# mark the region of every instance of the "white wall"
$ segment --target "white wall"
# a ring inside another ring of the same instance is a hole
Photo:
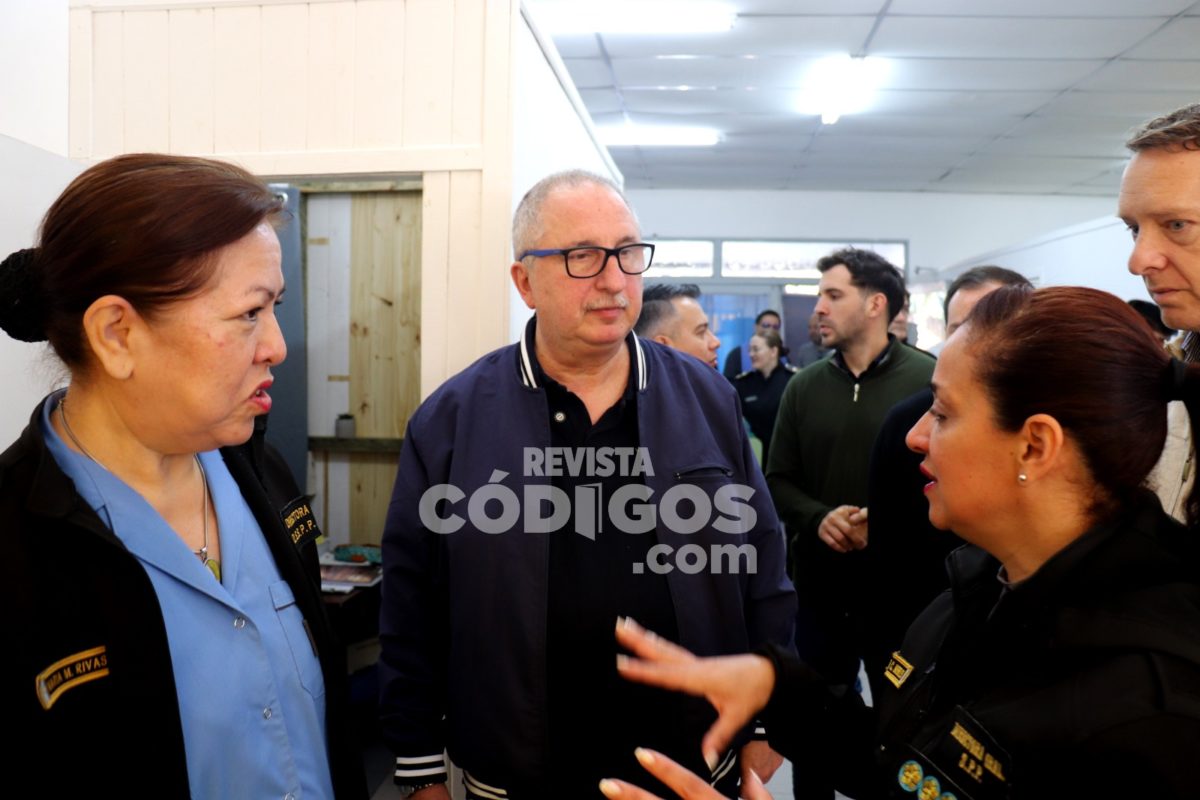
[[[1130,274],[1125,266],[1133,245],[1130,236],[1123,222],[1111,215],[1062,229],[1032,240],[968,258],[944,271],[943,276],[949,279],[970,266],[985,263],[998,264],[1020,272],[1028,277],[1038,286],[1063,285],[1081,285],[1108,291],[1124,299],[1150,299],[1141,279]]]
[[[517,27],[514,43],[513,118],[513,167],[512,206],[514,210],[526,191],[547,174],[570,168],[586,169],[622,183],[623,177],[602,145],[595,140],[590,118],[569,79],[552,42],[536,30],[536,20],[531,21],[527,10],[523,8],[521,22]],[[509,296],[509,333],[511,342],[517,339],[531,312],[510,283]],[[508,270],[508,263],[496,267]]]
[[[0,0],[0,133],[59,155],[66,155],[68,146],[68,43],[69,39],[68,0]]]
[[[62,190],[82,169],[64,158],[0,134],[0,238],[0,261],[16,250],[30,247],[35,243],[37,228],[45,211]],[[22,431],[36,402],[54,386],[62,370],[46,346],[17,342],[0,331],[0,405],[7,410],[0,418],[0,448],[6,447]]]
[[[1115,198],[1065,197],[966,194],[683,190],[629,190],[629,194],[648,238],[695,237],[830,239],[904,239],[909,241],[909,265],[940,270],[981,253],[1029,240],[1055,230],[1115,213]]]

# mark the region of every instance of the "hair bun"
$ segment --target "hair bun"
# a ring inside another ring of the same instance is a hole
[[[40,251],[35,248],[18,250],[0,262],[0,327],[13,338],[27,342],[40,342],[46,340],[45,322],[46,300],[41,283],[41,276],[36,264]]]

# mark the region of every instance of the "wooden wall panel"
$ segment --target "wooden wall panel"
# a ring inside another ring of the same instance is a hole
[[[422,204],[419,192],[357,194],[352,197],[352,251],[350,313],[350,399],[359,437],[401,437],[409,418],[419,402],[421,290],[420,264]],[[350,511],[351,537],[356,541],[378,541],[398,467],[395,454],[354,454],[350,471],[351,507]]]
[[[152,151],[160,149],[168,139],[168,12],[159,10],[123,14],[123,40],[133,46],[123,47],[124,99],[124,148],[128,151]]]
[[[120,11],[95,14],[93,18],[93,64],[95,79],[93,85],[93,153],[88,155],[104,157],[126,152],[124,145],[124,110],[123,15]]]
[[[264,5],[262,9],[262,33],[261,60],[263,65],[260,114],[261,142],[275,150],[304,150],[307,141],[309,65],[306,51],[309,29],[309,6],[305,3],[304,4]]]
[[[405,51],[405,4],[386,0],[364,0],[357,5],[354,77],[354,143],[357,148],[370,148],[398,144],[403,126],[404,57]],[[418,74],[413,80],[423,80],[425,76]]]
[[[350,389],[351,411],[355,416],[360,437],[400,437],[419,397],[417,382],[420,346],[420,309],[421,197],[419,192],[397,193],[365,193],[352,196],[352,239],[350,349]]]
[[[213,153],[214,148],[214,70],[215,66],[214,13],[212,9],[176,9],[169,13],[169,93],[167,98],[169,119],[168,148],[171,152],[200,155]]]
[[[354,78],[355,26],[356,6],[352,3],[330,3],[310,5],[308,49],[309,76],[308,81],[308,146],[310,150],[352,148],[354,141]],[[387,98],[376,98],[376,102],[387,102]]]
[[[454,20],[453,81],[453,97],[451,142],[468,144],[483,141],[483,114],[485,41],[484,36],[486,16],[485,0],[456,0]]]
[[[444,0],[407,0],[403,67],[406,78],[404,86],[402,143],[406,146],[451,142],[454,52],[455,4]]]
[[[261,59],[261,11],[258,6],[243,7],[221,7],[214,9],[214,48],[216,55],[214,66],[214,145],[217,152],[257,151],[260,147]]]

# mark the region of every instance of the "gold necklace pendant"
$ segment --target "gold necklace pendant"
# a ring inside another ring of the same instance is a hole
[[[219,562],[214,559],[205,559],[203,563],[213,575],[219,584],[221,581],[221,570]]]

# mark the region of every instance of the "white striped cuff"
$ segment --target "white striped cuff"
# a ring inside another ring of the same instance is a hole
[[[447,771],[443,754],[415,757],[396,757],[394,777],[396,782],[401,785],[446,779]]]
[[[508,796],[507,791],[501,788],[489,785],[482,782],[473,777],[469,772],[464,771],[463,775],[464,779],[464,784],[468,792],[468,796],[484,798],[488,800],[506,800]]]

